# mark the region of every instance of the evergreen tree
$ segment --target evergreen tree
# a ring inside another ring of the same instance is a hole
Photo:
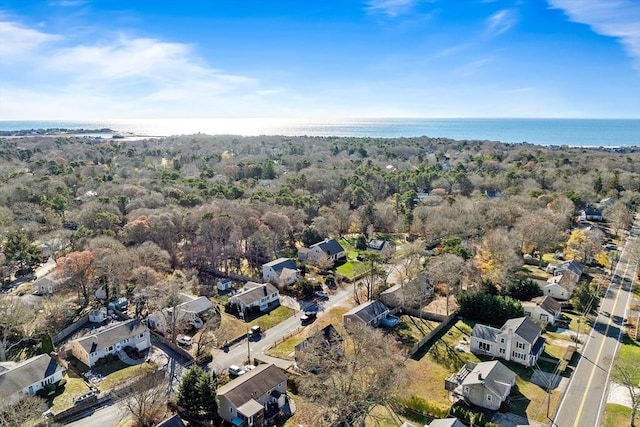
[[[183,415],[187,418],[195,420],[214,420],[217,415],[217,402],[216,398],[217,384],[216,378],[212,376],[197,366],[189,369],[182,377],[177,396],[177,403],[180,408]]]

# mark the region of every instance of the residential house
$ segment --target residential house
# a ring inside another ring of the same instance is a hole
[[[59,282],[53,280],[45,276],[35,281],[34,284],[39,295],[52,295],[57,291],[59,286]]]
[[[347,327],[351,325],[359,323],[368,326],[376,327],[380,322],[380,321],[389,315],[389,310],[380,300],[376,300],[372,301],[369,301],[353,308],[343,315],[343,321],[345,326]]]
[[[42,354],[31,358],[19,363],[4,370],[0,366],[0,401],[4,404],[12,404],[17,402],[22,395],[34,395],[40,390],[48,385],[57,383],[61,380],[66,369],[57,363],[56,360],[47,354]]]
[[[554,276],[567,275],[570,281],[574,284],[578,283],[582,275],[583,271],[583,267],[578,261],[572,260],[563,263],[557,266],[553,271]]]
[[[598,222],[603,221],[602,211],[596,208],[592,207],[586,207],[585,209],[580,211],[578,218],[579,222],[594,221]]]
[[[301,248],[298,253],[300,261],[315,261],[319,260],[321,256],[326,256],[328,260],[332,261],[334,263],[341,259],[346,258],[346,254],[344,249],[336,239],[326,239],[323,241],[312,245],[307,248]]]
[[[507,320],[500,329],[480,324],[475,324],[470,337],[470,349],[472,353],[491,356],[518,363],[527,366],[534,366],[543,350],[545,340],[541,335],[543,330],[527,316]]]
[[[308,360],[305,350],[312,346],[320,347],[323,357],[333,357],[337,359],[344,354],[343,339],[333,325],[329,324],[324,328],[309,336],[302,342],[295,346],[295,360],[298,367],[304,370],[311,371],[317,369],[312,360]]]
[[[575,286],[572,279],[570,275],[560,275],[558,276],[554,276],[547,280],[547,284],[541,287],[543,295],[552,297],[556,300],[560,300],[565,301],[570,299],[573,293]]]
[[[266,425],[268,417],[272,414],[276,414],[286,403],[287,376],[281,369],[272,364],[262,364],[217,389],[217,397],[219,402],[218,411],[219,416],[236,427],[260,427]]]
[[[219,291],[224,292],[230,291],[232,288],[232,283],[231,279],[227,278],[223,279],[222,279],[217,282],[217,287]]]
[[[455,400],[462,400],[467,403],[491,410],[498,410],[509,395],[516,380],[516,374],[498,361],[494,361],[475,363],[467,361],[460,371],[449,378],[445,380],[445,389],[451,392],[452,396]]]
[[[279,297],[279,292],[276,287],[269,283],[260,284],[253,282],[247,282],[242,291],[234,295],[229,298],[229,303],[237,306],[239,312],[243,318],[247,310],[253,310],[257,309],[263,312],[280,304]]]
[[[521,302],[526,316],[536,322],[540,322],[546,325],[552,325],[561,318],[562,313],[560,303],[548,295],[535,298],[533,300],[526,302]]]
[[[502,194],[500,190],[494,189],[487,189],[486,191],[485,189],[485,194],[488,198],[493,199],[497,199],[502,198]]]
[[[184,423],[178,414],[176,414],[171,417],[166,419],[159,423],[156,427],[185,427]]]
[[[211,301],[205,296],[196,297],[185,293],[180,293],[178,296],[181,302],[174,307],[169,307],[153,313],[148,316],[147,323],[150,328],[163,333],[171,329],[172,324],[179,328],[184,328],[190,325],[198,329],[203,325],[202,316],[213,308]]]
[[[386,249],[387,250],[391,250],[395,251],[395,247],[392,242],[382,239],[371,239],[367,244],[367,248],[371,250],[380,251],[380,252]]]
[[[96,323],[101,323],[105,321],[108,317],[108,311],[106,307],[100,307],[102,308],[92,310],[89,314],[88,316],[89,322]]]
[[[263,281],[276,284],[281,283],[286,285],[290,285],[295,283],[301,279],[301,273],[296,264],[291,258],[280,258],[278,259],[262,265],[263,273]]]
[[[140,351],[147,350],[150,346],[150,335],[147,326],[137,319],[133,319],[95,330],[91,334],[70,342],[71,353],[79,360],[89,367],[93,367],[98,360],[110,354],[117,354],[125,349],[125,347],[133,347]]]

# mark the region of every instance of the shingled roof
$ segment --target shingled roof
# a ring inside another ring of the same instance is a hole
[[[541,328],[534,323],[529,317],[524,316],[524,317],[510,319],[506,321],[500,331],[505,332],[512,330],[516,334],[526,341],[533,345],[536,341],[541,332]]]
[[[92,353],[100,349],[107,348],[125,339],[148,331],[147,327],[139,319],[132,319],[108,328],[96,331],[93,333],[77,340],[76,340],[83,348],[88,353]]]
[[[353,308],[342,316],[354,315],[362,321],[367,324],[374,320],[380,315],[389,310],[382,302],[378,300],[369,301]]]
[[[218,388],[217,393],[218,396],[224,396],[237,408],[252,400],[259,398],[273,389],[281,383],[287,381],[287,376],[281,369],[272,364],[263,364],[256,367],[256,368],[233,380],[223,386]]]
[[[289,258],[280,258],[265,264],[262,266],[270,267],[279,274],[282,270],[286,268],[292,270],[298,270],[297,266],[293,260]]]
[[[253,303],[268,295],[278,292],[276,287],[269,283],[260,284],[253,282],[247,282],[245,286],[245,290],[232,296],[229,300],[232,302],[239,301],[246,305]]]
[[[31,358],[6,371],[0,372],[0,399],[7,399],[15,393],[19,392],[25,388],[50,376],[57,372],[65,369],[47,354],[42,354]]]
[[[344,251],[344,248],[340,245],[338,241],[334,239],[325,239],[324,241],[311,245],[310,248],[318,247],[325,253],[330,256],[332,256]]]
[[[482,384],[488,389],[492,391],[499,396],[506,396],[508,392],[515,382],[516,375],[507,367],[498,361],[491,361],[487,362],[481,362],[472,367],[472,363],[467,365],[468,372],[461,384],[463,385]]]

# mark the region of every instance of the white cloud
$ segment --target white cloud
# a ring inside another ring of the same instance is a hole
[[[18,59],[21,56],[27,55],[46,43],[60,39],[60,37],[55,35],[49,34],[35,30],[14,22],[6,21],[0,21],[0,55],[2,58],[2,62],[7,62]]]
[[[640,3],[633,0],[548,0],[550,7],[556,9],[561,9],[571,21],[588,25],[596,33],[607,36],[617,38],[624,46],[630,56],[634,58],[636,66],[640,68]]]
[[[369,0],[367,3],[367,10],[373,13],[380,13],[393,18],[399,15],[405,14],[410,12],[418,2],[418,0]]]
[[[486,25],[487,31],[490,36],[496,36],[504,33],[510,29],[516,23],[517,19],[514,11],[508,9],[504,9],[495,13],[489,17],[486,21]]]

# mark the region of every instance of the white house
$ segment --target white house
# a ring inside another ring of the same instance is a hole
[[[346,254],[343,248],[336,239],[326,239],[323,241],[312,245],[307,248],[301,248],[298,253],[300,261],[307,261],[305,260],[317,261],[322,256],[326,256],[329,261],[335,262],[341,259],[346,258]]]
[[[536,363],[544,348],[545,339],[541,335],[542,329],[533,322],[532,320],[525,316],[525,317],[510,319],[499,329],[489,326],[480,324],[476,324],[473,329],[470,338],[470,349],[472,353],[501,358],[508,361],[512,361],[527,366],[532,366]]]
[[[541,287],[544,296],[549,296],[557,300],[565,301],[570,299],[573,293],[574,287],[575,289],[575,284],[569,275],[557,275],[559,276],[554,276],[547,280],[547,284]]]
[[[7,369],[0,367],[0,401],[8,404],[12,404],[18,401],[22,395],[35,395],[38,391],[51,384],[59,382],[62,378],[65,371],[65,368],[57,363],[54,359],[47,354],[42,354],[31,358]]]
[[[492,410],[498,410],[509,395],[513,386],[515,385],[516,377],[515,373],[498,361],[491,361],[478,363],[468,362],[462,367],[458,373],[454,374],[445,381],[445,389],[451,392],[452,396],[455,400],[463,400],[468,403]]]
[[[34,285],[37,289],[38,295],[52,295],[57,291],[59,286],[59,282],[49,279],[51,278],[43,277],[34,281]]]
[[[211,301],[205,296],[196,297],[185,293],[180,293],[179,298],[181,302],[174,307],[171,307],[152,313],[148,316],[147,323],[151,328],[157,331],[164,332],[169,329],[171,329],[171,325],[175,325],[180,328],[185,328],[191,325],[197,329],[201,328],[203,324],[201,316],[213,308]]]
[[[127,321],[93,331],[91,334],[70,342],[71,352],[75,357],[89,367],[93,367],[99,359],[110,354],[117,354],[126,347],[133,347],[140,351],[150,348],[150,336],[148,328],[143,323],[136,319],[132,319]]]
[[[242,427],[261,427],[266,425],[266,418],[271,414],[276,414],[286,403],[287,376],[281,369],[272,364],[262,364],[217,389],[217,395],[219,403],[218,412],[220,417],[235,426]]]
[[[281,258],[262,265],[263,273],[263,281],[276,284],[280,282],[286,285],[290,285],[296,283],[301,277],[301,273],[292,259],[288,258]]]
[[[560,304],[553,298],[549,296],[542,296],[526,302],[522,302],[522,305],[526,316],[527,316],[534,321],[544,323],[545,325],[554,324],[558,320],[559,320],[562,314]]]
[[[244,316],[247,310],[256,308],[263,312],[268,310],[271,307],[279,305],[279,292],[276,287],[269,283],[260,284],[253,282],[247,282],[243,288],[243,290],[229,298],[229,303],[234,304],[238,307],[238,311]]]

